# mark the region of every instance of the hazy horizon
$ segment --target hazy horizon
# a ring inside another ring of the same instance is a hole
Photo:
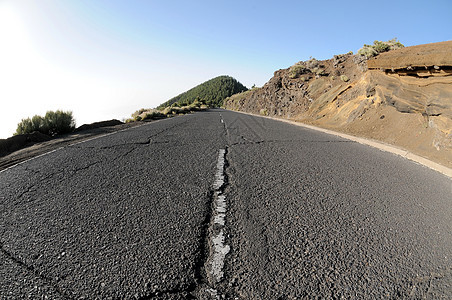
[[[310,56],[320,59],[329,59],[335,54],[355,52],[365,44],[370,44],[375,40],[388,40],[396,37],[406,46],[451,40],[452,19],[449,15],[452,10],[452,1],[383,1],[367,6],[361,1],[308,1],[283,1],[268,3],[260,1],[197,2],[174,1],[112,1],[0,0],[0,98],[3,106],[0,112],[0,139],[12,136],[20,119],[45,114],[46,110],[71,110],[78,125],[115,118],[120,119],[127,118],[137,109],[154,107],[183,92],[216,76],[230,75],[249,88],[253,85],[261,86],[271,78],[276,70],[288,67],[301,60],[307,60]],[[423,20],[432,20],[419,26],[416,22],[420,15]]]

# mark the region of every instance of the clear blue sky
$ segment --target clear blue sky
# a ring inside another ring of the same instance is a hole
[[[406,46],[443,41],[452,39],[452,0],[409,1],[225,1],[171,1],[21,0],[0,0],[0,100],[2,104],[0,111],[0,139],[9,136],[15,131],[17,123],[23,118],[57,109],[72,110],[78,125],[106,119],[127,117],[137,109],[153,107],[194,86],[218,75],[231,75],[249,87],[254,84],[261,86],[270,79],[275,70],[288,67],[298,61],[308,59],[312,56],[318,59],[329,59],[335,54],[356,51],[365,43],[397,37]]]

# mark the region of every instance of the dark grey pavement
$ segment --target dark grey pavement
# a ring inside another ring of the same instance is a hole
[[[229,185],[226,193],[230,200],[229,222],[232,254],[227,263],[229,277],[227,281],[233,294],[246,298],[258,297],[263,299],[326,298],[364,299],[373,298],[439,298],[450,299],[452,295],[452,181],[446,177],[398,156],[329,135],[318,133],[272,120],[223,112],[229,135],[228,168]]]
[[[19,298],[30,296],[34,298],[49,293],[51,299],[56,295],[66,298],[137,298],[158,295],[185,295],[196,288],[196,281],[201,271],[205,220],[210,211],[210,191],[214,176],[218,149],[225,146],[225,134],[217,112],[180,117],[153,123],[66,148],[28,162],[0,174],[0,233],[2,252],[0,276],[0,298],[10,295]]]
[[[221,110],[213,110],[155,122],[61,149],[0,173],[0,298],[47,298],[54,299],[107,298],[176,299],[217,297],[248,299],[345,298],[452,298],[452,181],[444,176],[400,157],[339,138],[272,120]],[[224,194],[226,199],[225,243],[231,247],[224,261],[224,279],[217,283],[209,282],[206,267],[210,255],[213,218],[213,190],[219,149],[226,149]]]

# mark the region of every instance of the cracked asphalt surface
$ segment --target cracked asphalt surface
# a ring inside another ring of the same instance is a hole
[[[222,110],[212,110],[151,123],[64,148],[29,161],[0,173],[0,298],[99,299],[117,298],[136,299],[214,299],[212,290],[228,299],[363,298],[452,298],[452,182],[449,178],[400,157],[350,141],[273,120]],[[209,254],[209,229],[212,224],[213,186],[219,149],[227,149],[224,193],[227,205],[224,231],[230,250],[225,259],[223,280],[210,287],[205,269]]]

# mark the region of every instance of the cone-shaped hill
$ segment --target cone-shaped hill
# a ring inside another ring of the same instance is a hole
[[[223,105],[223,100],[232,95],[249,90],[244,85],[232,77],[223,75],[224,76],[219,76],[209,80],[177,96],[165,102],[156,108],[161,109],[175,104],[178,106],[186,106],[191,104],[197,100],[210,107],[219,107]]]

